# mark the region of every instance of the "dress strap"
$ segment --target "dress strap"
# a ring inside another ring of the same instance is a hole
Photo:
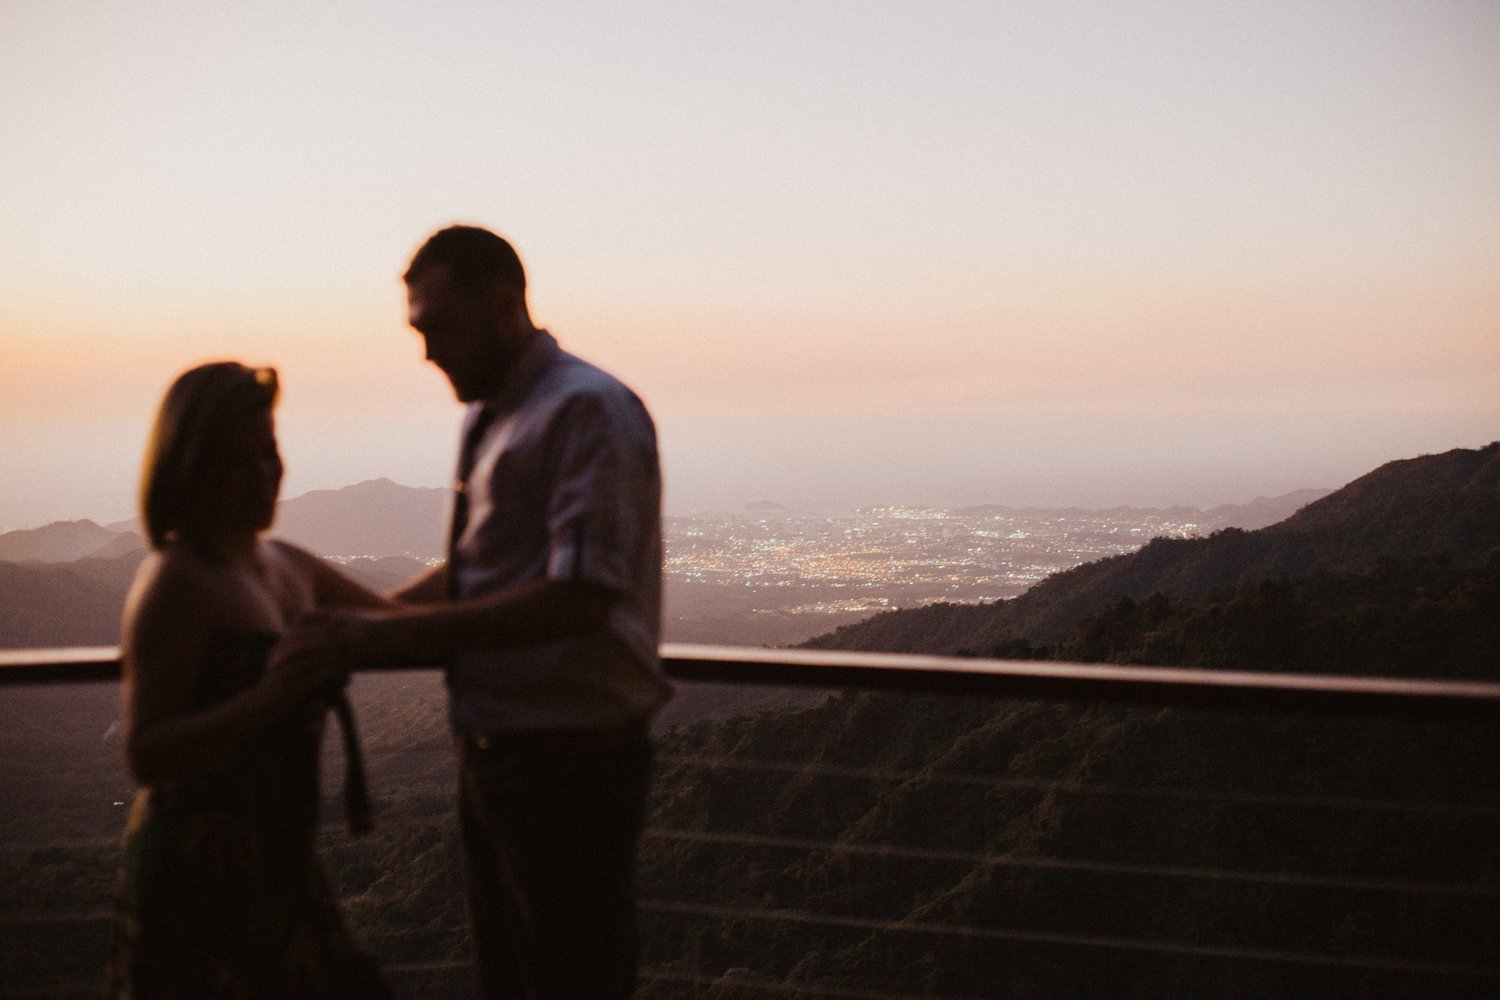
[[[341,730],[345,761],[345,776],[343,793],[346,816],[351,836],[366,833],[374,828],[374,812],[369,793],[366,773],[352,709],[344,691],[340,690],[329,702]]]

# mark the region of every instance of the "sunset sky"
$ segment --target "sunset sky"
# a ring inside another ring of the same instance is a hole
[[[198,361],[232,357],[281,369],[285,496],[383,476],[411,485],[444,485],[454,459],[459,409],[405,322],[400,270],[425,234],[454,220],[486,224],[514,240],[530,271],[532,316],[571,349],[616,371],[639,390],[658,418],[671,512],[769,499],[797,505],[1227,503],[1304,487],[1336,487],[1385,461],[1500,439],[1500,3],[1489,0],[1214,2],[480,3],[101,3],[6,0],[0,17],[0,532],[66,518],[127,518],[150,414],[173,375]]]

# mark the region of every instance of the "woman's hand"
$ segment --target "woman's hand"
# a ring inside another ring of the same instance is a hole
[[[304,618],[278,640],[270,652],[264,680],[277,700],[285,705],[298,705],[316,696],[336,691],[347,683],[352,662],[346,632],[347,625],[338,619],[352,616],[318,613]]]

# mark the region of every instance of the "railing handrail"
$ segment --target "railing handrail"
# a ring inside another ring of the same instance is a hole
[[[680,680],[766,685],[899,690],[911,693],[963,694],[1020,699],[1114,702],[1253,711],[1307,711],[1338,714],[1500,720],[1500,682],[1290,673],[970,658],[929,655],[664,643],[660,649],[665,674]],[[117,680],[121,674],[117,648],[109,646],[0,650],[0,686],[22,683],[58,683]],[[366,670],[411,669],[411,665],[362,667]]]

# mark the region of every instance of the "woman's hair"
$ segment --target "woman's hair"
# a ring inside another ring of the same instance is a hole
[[[252,416],[273,406],[278,394],[277,375],[272,368],[250,368],[236,362],[215,362],[192,368],[178,377],[163,397],[147,446],[140,484],[140,513],[151,547],[158,548],[177,534],[198,527],[212,511],[235,439]]]

